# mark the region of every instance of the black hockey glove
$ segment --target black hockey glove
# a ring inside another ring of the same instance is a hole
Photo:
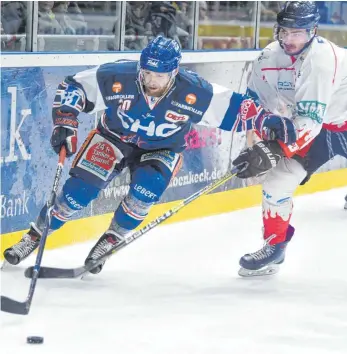
[[[283,151],[277,141],[261,141],[253,146],[242,151],[238,157],[233,161],[233,165],[237,167],[239,170],[236,177],[243,178],[256,177],[261,175],[265,173],[272,168],[276,166],[279,161],[284,155]]]
[[[65,111],[60,108],[55,108],[55,106],[52,110],[52,115],[54,127],[51,138],[51,145],[56,153],[59,154],[62,146],[65,145],[66,149],[67,156],[70,156],[76,153],[77,147],[77,138],[78,120],[75,114],[76,113],[71,107],[67,107]]]
[[[53,130],[51,138],[51,145],[54,150],[57,154],[59,154],[62,146],[65,145],[66,149],[67,156],[70,156],[76,153],[77,147],[77,129],[70,128],[61,126],[56,126]]]

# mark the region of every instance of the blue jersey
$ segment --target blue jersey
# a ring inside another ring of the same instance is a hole
[[[79,91],[79,97],[84,96],[84,102],[79,111],[90,113],[105,110],[99,122],[99,128],[102,132],[147,150],[167,149],[177,152],[184,150],[185,146],[185,136],[194,124],[202,124],[230,131],[241,129],[241,124],[238,114],[241,104],[246,97],[224,87],[208,82],[193,72],[180,68],[173,85],[163,97],[153,102],[144,92],[138,78],[137,61],[120,61],[112,63],[108,63],[76,74],[66,79],[65,84],[69,92]]]

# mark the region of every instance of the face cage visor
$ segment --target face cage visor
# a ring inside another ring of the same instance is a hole
[[[312,41],[316,34],[317,27],[315,26],[309,29],[305,29],[305,31],[301,31],[304,29],[296,28],[289,28],[289,32],[287,27],[283,27],[275,24],[273,31],[273,38],[278,41],[282,49],[284,49],[285,53],[289,55],[298,55],[310,45]],[[289,53],[285,51],[284,44],[289,41],[293,42],[301,47],[297,52]]]
[[[175,79],[176,74],[177,75],[178,71],[179,70],[175,69],[173,71],[166,73],[153,72],[147,69],[145,69],[139,68],[138,74],[140,83],[144,86],[147,87],[152,83],[154,82],[157,87],[161,89],[165,89],[167,87],[171,86]],[[154,73],[151,75],[149,75],[145,73],[147,72]]]

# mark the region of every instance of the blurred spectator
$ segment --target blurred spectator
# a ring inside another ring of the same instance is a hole
[[[52,10],[54,3],[53,1],[39,1],[38,4],[38,33],[41,34],[64,34],[64,31],[60,24],[57,20],[55,15]]]
[[[87,25],[84,19],[83,15],[76,2],[60,1],[55,1],[53,7],[53,12],[58,22],[62,28],[65,34],[86,34]]]
[[[26,29],[27,5],[25,2],[17,1],[1,1],[1,20],[2,26],[4,33],[9,34],[20,34],[25,33]]]
[[[318,1],[316,2],[318,9],[319,7],[320,18],[319,23],[322,24],[327,24],[328,22],[328,8],[325,4],[325,1]]]
[[[328,22],[329,24],[338,25],[344,25],[345,23],[345,22],[337,12],[334,12],[329,21]]]
[[[262,1],[261,4],[261,21],[271,22],[275,21],[277,17],[277,13],[281,10],[282,4],[282,2],[276,1]]]
[[[126,3],[125,35],[125,50],[140,50],[146,46],[148,42],[148,37],[152,37],[152,29],[151,24],[147,22],[149,17],[150,8],[151,4],[146,2],[140,1],[130,1]]]
[[[208,9],[207,2],[205,1],[199,1],[199,20],[201,21],[205,21],[209,19],[208,16]]]
[[[190,34],[185,31],[177,27],[176,20],[176,8],[167,1],[159,1],[152,3],[150,11],[150,22],[152,29],[152,33],[154,37],[161,35],[175,40],[180,44],[179,36],[187,36]]]
[[[184,43],[185,48],[189,46],[189,30],[192,25],[187,18],[187,2],[178,3],[183,7],[179,7],[177,3],[172,4],[167,1],[144,2],[142,1],[131,1],[126,3],[127,7],[125,29],[126,38],[125,43],[125,50],[140,50],[145,47],[150,40],[159,35],[174,39],[180,44]],[[178,19],[182,27],[177,26]]]
[[[191,6],[192,2],[185,1],[181,1],[179,2],[175,2],[174,4],[176,8],[176,26],[189,34],[191,34],[193,29],[193,14],[191,11]],[[192,39],[192,35],[187,36],[187,35],[183,36],[179,36],[179,39],[181,43],[182,48],[185,49],[192,49],[193,45]]]
[[[1,4],[1,50],[4,51],[25,51],[26,39],[25,37],[19,37],[15,35],[24,35],[26,31],[27,4],[25,2],[15,1],[2,1]]]

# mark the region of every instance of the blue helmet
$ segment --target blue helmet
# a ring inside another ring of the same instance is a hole
[[[315,1],[288,1],[284,3],[284,7],[277,15],[277,20],[278,26],[282,27],[295,28],[299,28],[310,29],[317,26],[320,18],[319,9]]]
[[[140,68],[156,72],[167,73],[171,72],[179,67],[179,64],[181,60],[181,50],[179,44],[175,40],[166,38],[159,35],[148,44],[146,48],[143,49],[140,58]]]

